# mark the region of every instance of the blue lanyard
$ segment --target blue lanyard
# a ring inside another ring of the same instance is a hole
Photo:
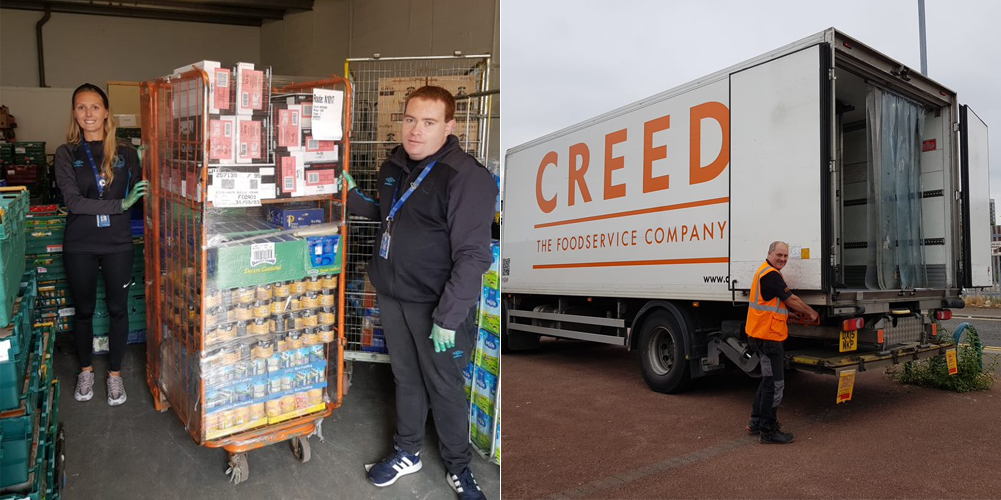
[[[88,142],[84,139],[83,144],[84,148],[87,155],[91,164],[99,194],[99,199],[103,199],[104,181],[100,175],[98,169],[97,165]]]
[[[396,190],[394,193],[394,203],[387,218],[387,223],[391,223],[395,217],[396,214],[410,196],[419,186],[431,170],[436,165],[436,160],[427,165],[420,174],[403,195],[397,201],[396,196],[398,193],[399,184],[397,184]]]

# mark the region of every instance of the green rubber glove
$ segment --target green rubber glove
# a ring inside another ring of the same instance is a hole
[[[346,191],[350,191],[357,187],[356,183],[352,176],[347,172],[342,172],[342,180],[346,185]]]
[[[142,180],[136,184],[126,198],[122,200],[122,208],[123,212],[127,211],[144,196],[145,196],[148,185],[148,180]]]
[[[429,338],[433,340],[435,347],[435,353],[443,352],[455,346],[455,330],[449,330],[441,327],[436,324],[432,327],[432,332]]]

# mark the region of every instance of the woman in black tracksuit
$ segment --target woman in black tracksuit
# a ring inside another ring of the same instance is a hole
[[[107,95],[99,88],[90,84],[83,84],[74,91],[67,143],[59,147],[55,156],[56,181],[68,210],[63,249],[67,279],[75,308],[73,335],[81,369],[74,396],[77,401],[87,401],[93,397],[94,374],[92,365],[93,335],[92,321],[95,309],[98,271],[104,276],[107,307],[111,320],[109,339],[110,364],[107,385],[109,405],[120,405],[127,399],[120,371],[128,335],[127,299],[133,271],[133,245],[128,211],[145,193],[147,182],[143,180],[138,154],[132,146],[116,139],[116,127],[111,117]]]

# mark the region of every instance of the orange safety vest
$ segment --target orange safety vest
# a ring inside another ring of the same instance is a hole
[[[757,271],[751,286],[749,306],[745,330],[748,336],[766,340],[783,341],[788,337],[788,327],[787,322],[789,314],[786,304],[776,296],[770,301],[763,301],[760,290],[760,279],[771,272],[780,273],[766,261]]]

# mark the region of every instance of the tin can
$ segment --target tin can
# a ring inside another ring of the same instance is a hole
[[[303,342],[301,336],[301,331],[297,329],[289,332],[287,338],[287,344],[288,350],[295,350],[299,349],[303,347]]]
[[[251,364],[245,361],[241,361],[233,364],[233,376],[234,380],[238,380],[246,378],[250,375]]]
[[[314,309],[320,307],[320,294],[316,292],[308,292],[301,301],[302,309]]]
[[[248,344],[244,344],[239,346],[237,350],[239,354],[241,361],[249,362],[252,358],[252,346]]]
[[[253,319],[253,312],[252,308],[250,304],[241,304],[236,305],[235,312],[235,318],[239,321],[248,321]]]
[[[273,293],[274,297],[279,298],[288,298],[291,292],[290,282],[286,280],[285,282],[275,283],[272,285],[273,289]]]
[[[303,324],[303,328],[310,327],[316,327],[318,324],[318,317],[313,310],[306,309],[308,310],[303,311],[301,317]]]
[[[320,325],[317,332],[319,341],[321,343],[326,343],[333,342],[335,337],[334,331],[332,327],[328,325]]]
[[[319,311],[318,316],[318,323],[321,325],[333,326],[336,321],[336,313],[333,309],[328,307],[324,307]]]
[[[338,275],[329,274],[322,277],[323,283],[323,288],[329,290],[336,290],[339,285]]]
[[[226,323],[219,326],[218,329],[218,340],[219,342],[231,340],[236,337],[236,328],[234,323]]]
[[[270,357],[274,354],[274,342],[270,339],[263,339],[254,344],[252,355],[253,359],[266,359]]]
[[[236,302],[240,304],[250,304],[254,302],[256,293],[255,292],[255,288],[251,287],[244,287],[238,289],[237,294],[237,298]]]
[[[264,318],[257,318],[249,327],[249,333],[253,335],[259,335],[271,333],[268,324]]]
[[[316,327],[308,327],[304,329],[302,337],[303,343],[306,346],[314,345],[319,343],[319,336]]]
[[[296,295],[301,295],[307,292],[307,287],[305,281],[295,281],[290,284],[291,290],[291,294]]]
[[[225,309],[228,309],[232,307],[234,303],[232,291],[230,290],[219,290],[220,302],[219,306]]]
[[[270,312],[273,316],[284,312],[286,305],[286,299],[280,298],[276,298],[271,301],[270,306]]]
[[[320,292],[323,288],[323,282],[319,276],[312,276],[306,283],[306,288],[308,292]]]
[[[238,321],[234,324],[236,325],[235,329],[237,338],[241,338],[247,336],[248,332],[248,321]]]
[[[231,366],[240,361],[240,353],[238,349],[232,349],[225,352],[222,357],[222,364]]]
[[[333,292],[328,290],[320,294],[319,299],[319,303],[321,307],[334,307],[335,303],[335,297]]]
[[[253,306],[252,313],[254,318],[265,318],[270,316],[270,306],[269,302],[263,301],[256,301]]]
[[[210,345],[219,342],[219,329],[217,325],[213,325],[206,328],[203,341],[206,345]]]
[[[206,308],[215,308],[221,306],[222,299],[219,290],[209,290],[206,295],[204,301]]]
[[[288,300],[288,306],[287,311],[296,311],[302,309],[301,302],[301,295],[293,294]]]
[[[273,297],[273,290],[271,285],[259,285],[256,289],[256,298],[258,301],[267,302],[271,301]]]

